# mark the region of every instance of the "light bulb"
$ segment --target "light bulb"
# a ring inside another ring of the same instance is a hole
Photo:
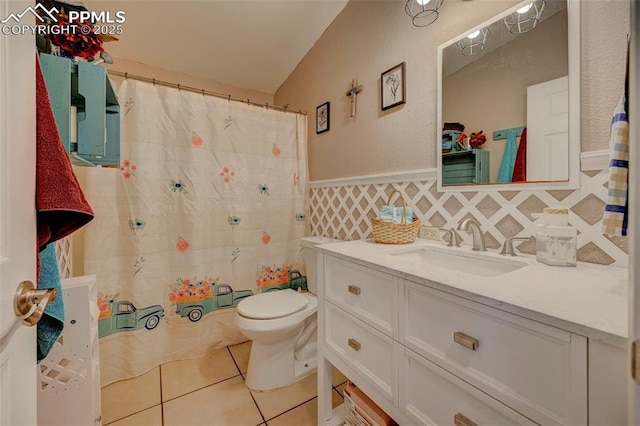
[[[533,4],[534,3],[530,3],[530,4],[524,6],[517,10],[517,13],[520,14],[524,14],[526,13],[532,8]]]
[[[476,30],[475,32],[471,33],[467,36],[467,38],[472,39],[476,38],[480,33],[480,30]]]
[[[429,0],[416,0],[416,1],[419,5],[423,6],[429,3],[431,1]]]

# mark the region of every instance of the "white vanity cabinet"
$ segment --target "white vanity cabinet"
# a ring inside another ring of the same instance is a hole
[[[438,283],[414,282],[405,274],[324,252],[319,254],[319,424],[340,424],[340,410],[331,412],[331,365],[335,366],[401,425],[579,425],[596,424],[590,418],[602,420],[612,415],[624,420],[624,415],[610,411],[608,403],[600,404],[588,393],[588,375],[593,368],[587,355],[589,339],[581,335],[471,300],[473,295],[462,297],[440,289]],[[606,365],[610,347],[602,346],[600,361]],[[611,380],[611,374],[601,371],[597,380]],[[589,399],[598,413],[590,413]],[[606,392],[601,385],[596,387],[603,397]],[[622,395],[608,397],[613,401]]]
[[[547,425],[576,424],[587,425],[587,339],[569,332],[505,312],[409,281],[405,281],[400,335],[402,345],[537,423]],[[405,381],[410,381],[414,371],[406,367]],[[412,386],[402,386],[400,391],[411,395]],[[405,402],[405,410],[413,411],[414,407]],[[472,415],[462,414],[479,424],[488,422],[475,421]],[[514,423],[527,425],[526,418]]]

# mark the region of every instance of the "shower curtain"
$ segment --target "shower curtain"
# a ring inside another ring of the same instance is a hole
[[[306,117],[185,91],[124,79],[117,89],[122,119],[120,168],[92,168],[87,171],[86,194],[95,211],[95,219],[87,229],[85,243],[85,273],[97,275],[101,374],[103,385],[141,374],[164,362],[201,356],[212,350],[246,340],[234,326],[235,305],[245,296],[277,288],[305,287],[303,264],[299,239],[307,233],[307,210]]]

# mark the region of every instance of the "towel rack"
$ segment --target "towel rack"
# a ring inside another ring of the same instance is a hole
[[[509,128],[501,130],[494,131],[493,134],[493,141],[498,140],[507,139],[508,132],[511,130],[515,130],[516,132],[516,136],[518,137],[522,135],[522,133],[526,126],[521,126],[519,127]]]

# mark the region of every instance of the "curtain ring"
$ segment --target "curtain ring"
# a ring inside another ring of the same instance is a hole
[[[265,107],[268,111],[269,107],[268,103],[266,103],[265,101]]]
[[[126,81],[128,78],[128,72],[125,72],[125,77],[124,75]]]
[[[156,81],[154,77],[152,81],[152,82],[154,86],[156,85]]]
[[[250,101],[248,97],[247,99],[247,105],[249,106],[250,105]]]
[[[228,97],[228,101],[231,101],[231,96],[229,93]]]
[[[290,103],[288,103],[284,105],[283,108],[285,112],[288,110],[289,104]]]
[[[177,88],[180,92],[180,84],[177,84]]]
[[[204,89],[200,89],[202,90],[202,95],[205,96],[205,90]]]

